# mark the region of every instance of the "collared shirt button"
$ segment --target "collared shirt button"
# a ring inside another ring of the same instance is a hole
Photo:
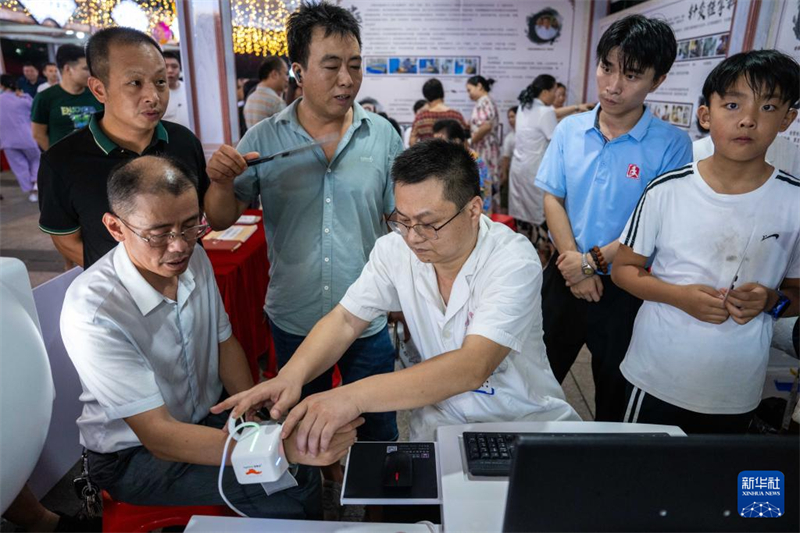
[[[331,203],[332,199],[329,197],[325,199],[326,203],[329,203],[327,204]]]
[[[329,289],[329,286],[326,285],[322,288],[326,291],[330,290]]]
[[[332,171],[329,167],[327,170],[327,173],[331,173]]]
[[[330,234],[330,230],[329,228],[325,228],[324,231],[324,233],[328,234],[329,232]]]
[[[330,261],[329,257],[325,257],[324,260],[324,262],[328,263]]]
[[[450,338],[450,334],[449,330],[445,330],[443,333],[443,337],[444,339],[448,339]]]

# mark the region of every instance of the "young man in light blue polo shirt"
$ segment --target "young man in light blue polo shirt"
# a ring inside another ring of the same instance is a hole
[[[646,96],[661,86],[675,58],[677,47],[673,31],[665,22],[634,15],[616,21],[603,34],[597,48],[598,63],[596,77],[599,104],[593,111],[566,118],[558,125],[537,174],[536,185],[545,191],[545,209],[546,221],[557,251],[544,273],[542,293],[544,338],[553,372],[560,383],[565,378],[582,346],[586,344],[592,354],[592,368],[596,391],[596,420],[622,421],[626,383],[618,369],[630,341],[634,320],[641,301],[615,286],[609,275],[618,246],[618,239],[645,186],[657,176],[692,161],[692,145],[688,134],[654,117],[644,103]]]
[[[289,18],[287,29],[289,53],[295,75],[305,95],[278,114],[264,120],[248,130],[237,149],[224,145],[212,158],[208,166],[212,189],[205,204],[208,220],[215,229],[229,227],[252,201],[260,196],[269,254],[270,278],[265,309],[269,316],[280,368],[285,365],[316,323],[334,308],[360,274],[377,239],[388,232],[384,220],[395,208],[390,172],[394,157],[402,151],[402,140],[386,119],[367,112],[355,101],[362,80],[360,35],[357,20],[346,10],[326,3],[304,5]],[[375,320],[338,363],[345,383],[394,370],[394,351],[388,335],[386,315]],[[394,413],[370,414],[358,437],[365,440],[396,440],[397,430]],[[340,140],[248,168],[245,160],[299,146],[332,134]],[[304,396],[330,389],[333,375],[330,369],[303,388]],[[333,480],[342,475],[335,467],[328,472]]]

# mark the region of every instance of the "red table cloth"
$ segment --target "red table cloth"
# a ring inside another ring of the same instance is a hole
[[[254,381],[258,383],[260,371],[258,360],[264,353],[268,354],[268,363],[265,377],[273,377],[276,372],[276,359],[268,323],[265,318],[263,308],[269,280],[269,266],[263,221],[258,221],[256,232],[235,251],[206,251],[214,269],[216,281],[226,310],[229,316],[233,332],[240,343],[246,355]],[[263,216],[261,210],[246,210],[245,215]]]

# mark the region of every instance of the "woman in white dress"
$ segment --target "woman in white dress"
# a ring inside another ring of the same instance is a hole
[[[516,121],[516,138],[509,176],[510,185],[509,196],[509,214],[522,223],[517,225],[526,230],[531,225],[529,237],[538,242],[538,236],[542,233],[537,226],[541,226],[545,221],[543,201],[544,195],[543,191],[535,186],[535,178],[539,167],[557,124],[556,112],[552,105],[556,97],[556,79],[547,73],[538,76],[519,96],[520,104]]]

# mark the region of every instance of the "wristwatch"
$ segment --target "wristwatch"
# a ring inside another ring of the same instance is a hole
[[[591,267],[588,261],[588,254],[582,254],[582,262],[581,267],[583,274],[587,276],[591,276],[595,274],[595,269]]]
[[[781,317],[788,307],[790,303],[790,299],[779,290],[777,290],[778,295],[778,299],[773,307],[767,312],[773,319],[777,319]]]

